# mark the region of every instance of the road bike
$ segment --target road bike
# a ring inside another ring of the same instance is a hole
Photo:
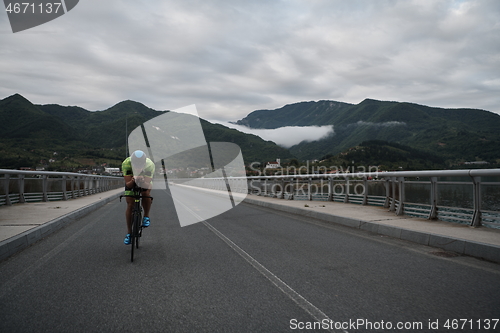
[[[143,213],[142,202],[141,202],[143,198],[150,198],[153,202],[153,197],[149,196],[145,196],[141,195],[141,191],[145,190],[135,185],[132,190],[133,194],[131,195],[120,195],[120,202],[123,197],[134,197],[134,204],[132,214],[132,231],[130,235],[131,255],[131,263],[134,259],[134,248],[137,249],[139,248],[139,240],[142,235],[143,224],[142,226],[143,218]]]

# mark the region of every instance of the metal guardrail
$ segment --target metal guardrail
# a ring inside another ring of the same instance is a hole
[[[489,181],[487,177],[500,177],[500,173],[500,169],[475,169],[473,170],[441,170],[351,173],[259,176],[243,177],[229,177],[232,191],[237,192],[247,191],[252,194],[291,200],[319,200],[382,206],[398,215],[406,215],[463,223],[476,227],[483,225],[500,229],[500,178]],[[227,190],[226,180],[219,178],[200,178],[195,182],[190,181],[197,186],[219,190]]]
[[[83,174],[64,172],[25,171],[19,170],[0,169],[0,175],[4,175],[0,179],[0,184],[3,184],[3,190],[0,195],[0,205],[11,205],[15,203],[66,200],[102,192],[121,187],[123,186],[123,178],[107,176]]]

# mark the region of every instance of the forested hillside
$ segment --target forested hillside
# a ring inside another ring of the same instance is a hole
[[[303,142],[290,148],[291,152],[300,159],[316,159],[329,154],[335,155],[362,142],[372,140],[381,140],[400,144],[434,154],[442,157],[451,162],[483,160],[496,164],[500,158],[500,115],[488,111],[472,109],[444,109],[409,103],[381,101],[367,99],[356,105],[331,101],[305,102],[287,105],[279,109],[255,111],[236,123],[254,128],[275,128],[289,126],[333,125],[335,133],[329,137],[315,142]]]
[[[138,126],[147,121],[168,111],[156,111],[140,103],[128,100],[119,103],[105,110],[92,112],[76,106],[63,106],[54,104],[44,105],[35,105],[18,93],[0,101],[0,127],[2,140],[0,144],[0,168],[41,167],[54,170],[73,170],[81,168],[104,166],[118,167],[126,156],[125,145],[127,135]],[[254,135],[247,134],[216,124],[201,120],[202,127],[208,142],[214,141],[233,142],[240,146],[246,163],[257,161],[264,162],[280,158],[285,159],[293,157],[288,150]]]

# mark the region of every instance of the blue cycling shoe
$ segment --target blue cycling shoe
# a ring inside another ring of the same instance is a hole
[[[124,244],[126,245],[130,245],[131,243],[131,241],[130,234],[127,234],[124,240]]]
[[[143,219],[142,226],[145,227],[149,227],[150,225],[150,218],[148,217],[144,217]]]

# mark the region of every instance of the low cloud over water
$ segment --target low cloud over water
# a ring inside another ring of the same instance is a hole
[[[244,133],[256,135],[267,141],[272,141],[285,148],[289,148],[303,141],[316,141],[334,134],[334,130],[333,125],[319,126],[307,126],[303,127],[295,126],[290,126],[273,129],[256,129],[221,121],[212,121],[210,122],[218,123],[227,127],[232,128]]]

